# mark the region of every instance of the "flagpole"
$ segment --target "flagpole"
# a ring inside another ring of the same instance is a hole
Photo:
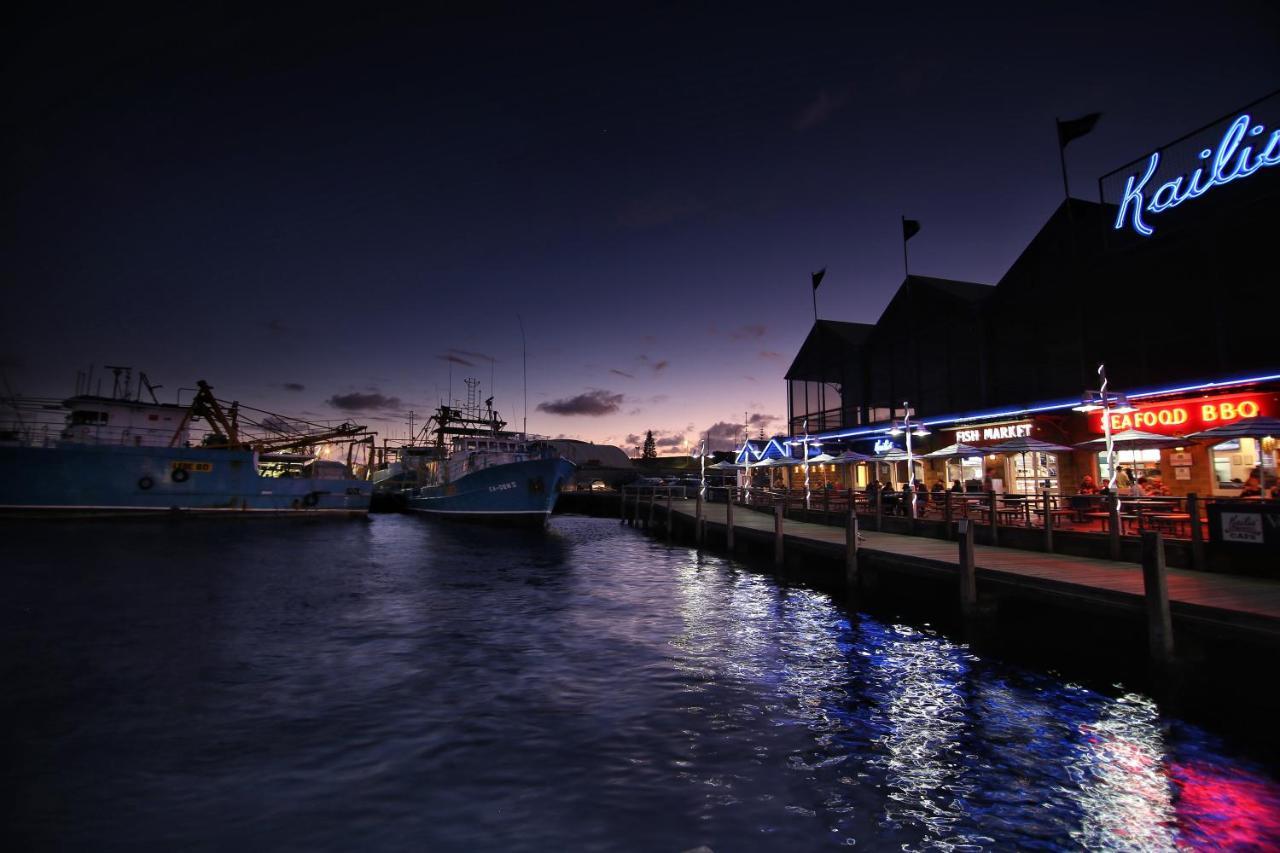
[[[1065,146],[1062,141],[1061,124],[1060,120],[1055,116],[1055,126],[1058,132],[1059,144],[1060,161],[1064,190],[1064,195],[1069,201],[1070,197],[1067,170],[1065,162]]]
[[[908,253],[906,232],[905,227],[905,217],[903,214],[900,218],[902,227],[903,241],[904,274],[904,278],[909,277]]]

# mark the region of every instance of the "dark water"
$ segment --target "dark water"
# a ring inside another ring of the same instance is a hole
[[[839,847],[926,849],[1268,847],[1280,844],[1280,785],[1198,729],[1163,716],[1151,699],[1119,688],[1109,695],[987,660],[930,631],[847,614],[827,597],[658,543],[608,520],[558,517],[546,536],[383,515],[368,523],[37,524],[3,529],[3,700],[9,849],[562,850],[806,850]]]

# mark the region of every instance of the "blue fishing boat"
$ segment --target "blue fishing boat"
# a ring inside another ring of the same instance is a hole
[[[546,442],[532,441],[523,433],[504,431],[506,424],[492,407],[491,397],[482,411],[473,401],[464,408],[441,405],[423,430],[434,435],[434,443],[414,454],[402,454],[402,460],[414,460],[417,485],[408,491],[406,498],[408,510],[452,519],[543,526],[551,513],[561,490],[572,475],[575,466]]]
[[[127,389],[122,396],[80,394],[64,401],[65,424],[57,436],[34,440],[30,430],[9,429],[0,443],[0,513],[7,515],[150,515],[169,512],[215,515],[280,515],[311,516],[368,514],[373,484],[353,475],[350,454],[355,442],[373,442],[363,426],[347,423],[338,428],[300,429],[274,417],[267,435],[251,438],[244,432],[238,403],[226,410],[202,380],[191,406],[170,405],[141,399],[142,382],[135,397]],[[208,430],[193,446],[192,425],[203,420]],[[347,462],[329,456],[344,441],[348,451]]]

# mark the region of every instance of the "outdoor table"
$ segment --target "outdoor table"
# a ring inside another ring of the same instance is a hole
[[[1158,526],[1167,526],[1171,535],[1178,535],[1180,529],[1185,522],[1189,529],[1190,514],[1186,513],[1174,513],[1154,514],[1149,515],[1149,519]]]

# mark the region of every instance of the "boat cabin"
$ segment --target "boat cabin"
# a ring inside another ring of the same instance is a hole
[[[188,407],[176,405],[125,400],[89,395],[81,395],[64,401],[63,406],[69,410],[64,428],[60,435],[60,441],[77,444],[102,444],[150,447],[186,446],[189,439]]]

